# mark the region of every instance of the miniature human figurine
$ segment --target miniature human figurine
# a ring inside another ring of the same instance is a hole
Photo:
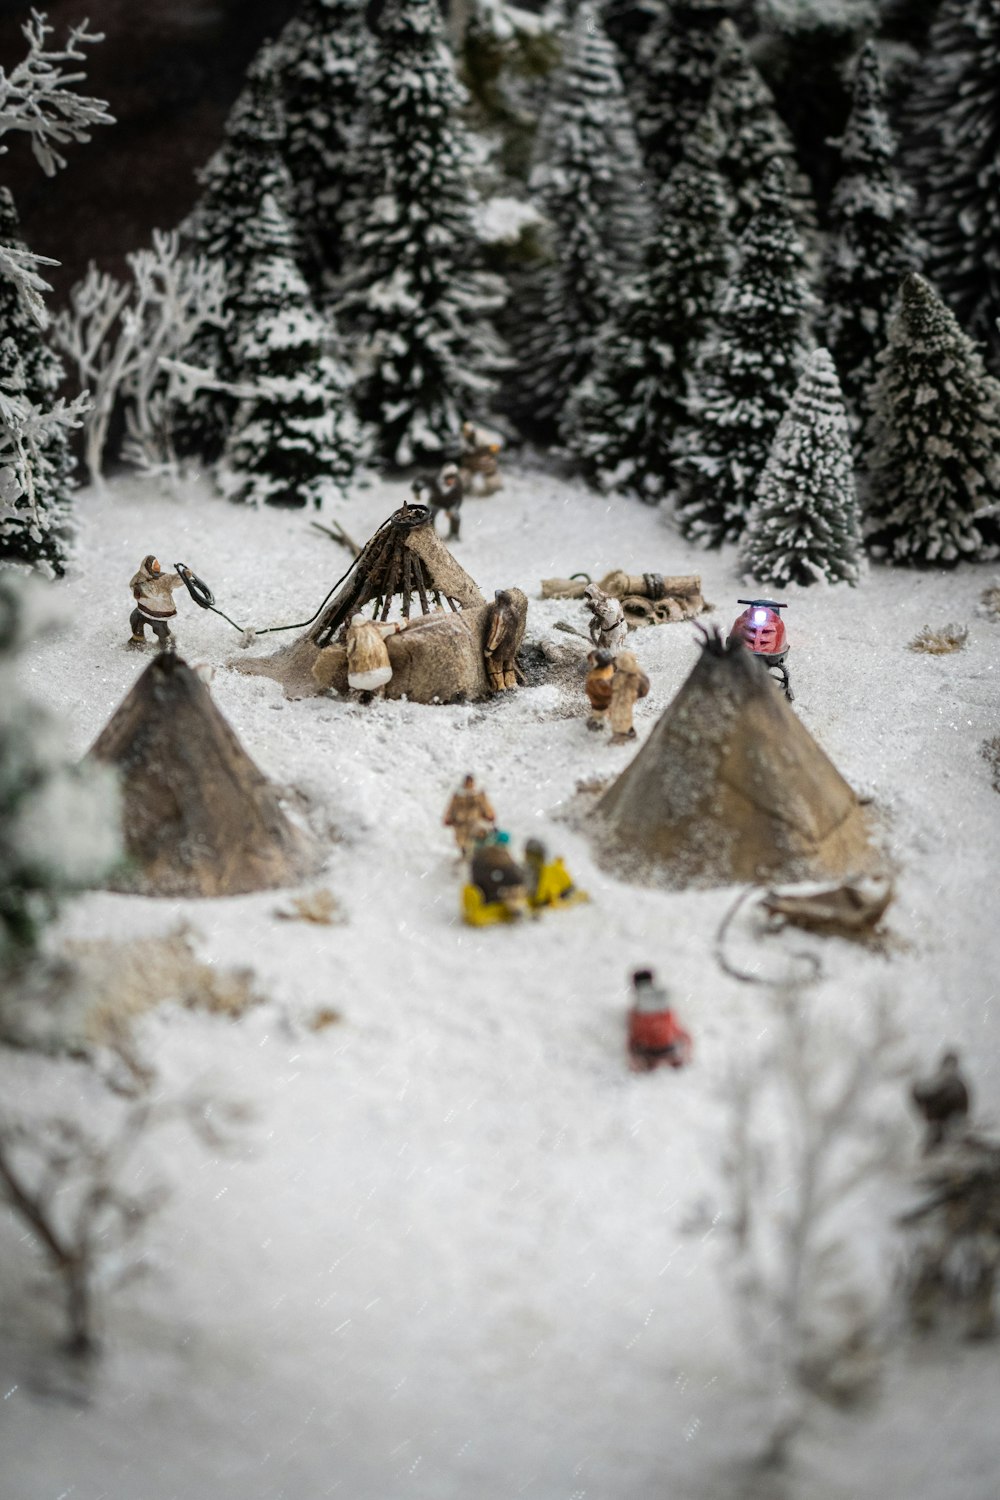
[[[147,555],[130,581],[129,586],[136,604],[130,616],[131,636],[128,645],[134,648],[146,645],[145,626],[149,624],[161,648],[165,648],[173,639],[168,623],[177,613],[172,594],[185,583],[181,573],[163,573],[158,559],[153,555]]]
[[[649,677],[639,668],[634,652],[620,651],[615,659],[611,687],[610,718],[612,733],[610,745],[622,745],[637,736],[632,721],[634,702],[648,694],[650,686]]]
[[[507,919],[523,915],[528,910],[528,878],[524,869],[514,860],[509,848],[509,835],[502,831],[495,831],[475,845],[470,864],[471,883],[479,891],[486,906],[500,904]]]
[[[596,649],[588,653],[587,660],[589,668],[585,681],[585,689],[591,709],[586,725],[589,730],[597,731],[602,730],[607,721],[612,699],[612,681],[614,670],[614,657],[611,652],[603,649]]]
[[[510,593],[506,590],[496,590],[484,644],[485,667],[492,691],[500,692],[517,687],[516,653],[523,631],[523,622],[515,607]]]
[[[466,421],[461,426],[462,447],[461,458],[461,469],[467,490],[471,493],[476,476],[481,478],[481,494],[486,497],[502,489],[503,483],[499,470],[498,454],[502,445],[497,436],[475,426],[472,422]]]
[[[439,512],[444,512],[449,521],[448,540],[460,540],[460,509],[464,495],[463,481],[458,468],[453,462],[443,466],[437,475],[415,480],[412,487],[415,496],[419,502],[428,504],[432,513],[432,525],[435,521]]]
[[[589,628],[590,638],[594,646],[616,654],[625,644],[628,628],[620,601],[605,593],[597,584],[591,584],[586,587],[583,597],[591,613]]]
[[[349,687],[370,696],[383,695],[385,686],[392,678],[392,668],[385,640],[387,636],[400,632],[405,627],[399,622],[375,621],[356,613],[352,618],[346,636],[346,643]]]
[[[916,1081],[912,1086],[911,1097],[927,1123],[924,1151],[930,1153],[942,1145],[967,1118],[970,1106],[969,1089],[959,1069],[957,1053],[948,1050],[942,1057],[938,1072],[930,1078]]]
[[[524,857],[528,875],[528,902],[533,911],[548,907],[568,906],[589,900],[587,894],[575,885],[567,870],[562,857],[549,858],[546,846],[538,839],[529,839],[525,845]]]
[[[486,836],[495,825],[495,813],[485,792],[478,788],[472,775],[468,773],[463,779],[461,787],[452,795],[443,819],[444,826],[452,828],[460,856],[464,858],[476,840]]]
[[[653,971],[641,968],[632,974],[633,997],[628,1019],[628,1049],[632,1068],[637,1071],[648,1071],[665,1064],[675,1068],[683,1067],[691,1060],[692,1044],[690,1035],[678,1022],[671,1007],[668,992],[655,984]]]

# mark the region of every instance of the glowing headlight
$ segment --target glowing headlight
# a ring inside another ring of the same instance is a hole
[[[755,609],[753,613],[753,624],[758,627],[764,625],[767,619],[767,611],[764,609]]]

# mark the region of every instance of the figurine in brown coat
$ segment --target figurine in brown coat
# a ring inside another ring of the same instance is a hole
[[[476,840],[491,830],[495,824],[495,813],[485,792],[477,788],[473,775],[467,774],[463,780],[462,786],[455,792],[450,800],[443,819],[444,826],[452,828],[460,856],[465,857]]]
[[[516,653],[523,635],[524,623],[508,590],[497,590],[488,621],[484,645],[484,662],[492,691],[499,692],[517,687]]]
[[[480,428],[470,421],[464,421],[461,428],[462,451],[460,461],[465,488],[470,494],[477,476],[481,481],[481,495],[488,496],[498,491],[504,486],[499,470],[499,453],[502,445],[499,437]]]
[[[180,573],[163,573],[158,559],[153,555],[147,555],[130,581],[129,587],[136,602],[130,617],[131,635],[129,645],[134,647],[146,645],[145,626],[149,624],[161,647],[165,647],[172,639],[169,622],[177,613],[172,594],[185,583]]]
[[[614,657],[611,652],[603,649],[597,649],[588,653],[587,660],[589,668],[585,681],[585,689],[591,709],[587,722],[588,729],[596,731],[603,729],[607,721],[612,699],[612,682],[614,671]]]
[[[616,655],[611,687],[610,724],[613,732],[610,743],[614,745],[623,744],[637,736],[632,723],[634,702],[648,694],[650,686],[648,676],[639,668],[634,652],[622,651]]]

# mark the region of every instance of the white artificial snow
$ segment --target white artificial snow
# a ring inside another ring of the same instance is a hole
[[[95,892],[73,902],[52,938],[124,940],[192,923],[202,962],[250,965],[270,1001],[236,1021],[166,1007],[143,1022],[139,1041],[170,1094],[209,1076],[219,1095],[251,1099],[258,1119],[237,1157],[213,1156],[178,1130],[149,1145],[149,1171],[175,1188],[147,1238],[147,1275],[108,1295],[107,1354],[77,1385],[46,1352],[60,1332],[50,1286],[19,1222],[0,1211],[0,1492],[14,1500],[279,1500],[563,1500],[716,1500],[742,1493],[736,1467],[759,1439],[760,1375],[736,1336],[717,1221],[725,1088],[765,1024],[761,993],[722,974],[711,949],[734,890],[671,893],[632,886],[598,869],[584,835],[561,820],[579,779],[614,775],[634,754],[586,731],[584,695],[556,680],[484,703],[446,707],[285,698],[274,682],[229,671],[239,635],[180,593],[174,633],[185,657],[214,666],[213,697],[263,771],[307,794],[315,823],[336,832],[324,875],[346,921],[328,928],[277,920],[285,892],[214,901],[165,901]],[[974,615],[989,572],[965,564],[950,572],[872,569],[856,590],[785,590],[796,711],[848,779],[881,809],[897,878],[888,956],[799,936],[788,945],[818,952],[825,975],[809,1002],[839,1025],[888,993],[914,1063],[926,1069],[947,1042],[961,1050],[984,1126],[997,1125],[1000,804],[978,746],[998,730],[1000,624]],[[65,719],[66,748],[83,754],[149,660],[127,652],[130,574],[146,552],[190,563],[241,626],[305,620],[349,562],[301,513],[236,510],[195,486],[169,500],[131,478],[80,495],[77,562],[54,590],[72,614],[72,633],[34,644],[22,662],[26,686]],[[891,1360],[877,1406],[851,1415],[817,1407],[783,1483],[785,1496],[848,1500],[877,1491],[888,1500],[986,1500],[1000,1455],[996,1348],[944,1341],[906,1342]],[[506,466],[504,492],[465,504],[457,556],[486,593],[516,583],[530,596],[528,638],[567,642],[556,621],[586,629],[581,603],[538,600],[540,578],[612,570],[699,573],[723,629],[741,612],[736,552],[704,554],[678,539],[658,510]],[[459,921],[460,871],[441,815],[464,771],[475,771],[515,843],[542,836],[593,901],[518,928],[471,929]],[[694,1064],[683,1073],[629,1074],[623,1048],[628,971],[654,965],[695,1038]],[[11,1110],[97,1109],[79,1064],[0,1050],[0,1092]],[[686,623],[638,632],[630,641],[652,686],[635,710],[640,745],[698,657],[695,631]],[[409,495],[409,484],[376,482],[330,513],[360,542]],[[906,649],[924,623],[969,621],[966,649],[937,658]],[[789,960],[781,940],[754,943],[738,923],[730,944],[737,960],[780,974]],[[899,1181],[856,1207],[856,1233],[876,1223],[884,1242],[906,1187]],[[314,1033],[307,1022],[323,1005],[341,1011],[341,1022]],[[257,637],[255,654],[296,636]]]

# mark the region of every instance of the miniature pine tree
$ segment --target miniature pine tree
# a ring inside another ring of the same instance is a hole
[[[869,41],[859,54],[854,73],[851,115],[840,143],[842,173],[831,202],[829,239],[823,267],[824,299],[823,327],[827,343],[836,361],[855,430],[860,428],[866,394],[876,377],[876,356],[885,344],[890,314],[903,276],[917,266],[916,244],[909,225],[911,198],[895,166],[895,146],[886,113],[880,67],[874,45]]]
[[[603,488],[621,487],[652,503],[660,500],[673,488],[672,437],[686,417],[687,386],[697,349],[705,339],[731,259],[726,192],[716,166],[722,143],[712,112],[707,110],[687,143],[683,157],[668,180],[660,206],[659,227],[647,241],[643,269],[621,303],[607,335],[599,342],[595,372],[578,387],[562,426],[567,440]]]
[[[718,169],[728,184],[732,202],[731,228],[734,235],[741,236],[759,204],[761,183],[770,161],[778,158],[785,163],[790,206],[801,234],[816,229],[816,215],[807,181],[797,165],[792,137],[777,113],[772,94],[752,62],[745,45],[732,21],[724,20],[718,30],[718,53],[716,77],[710,98],[725,143]]]
[[[778,424],[799,378],[809,341],[807,319],[812,303],[805,270],[805,255],[788,206],[782,164],[776,161],[764,176],[760,206],[740,242],[740,265],[727,284],[716,321],[717,332],[709,337],[698,360],[688,426],[678,435],[676,464],[679,477],[678,518],[685,537],[709,548],[739,538]]]
[[[962,559],[994,558],[1000,554],[1000,383],[987,373],[980,354],[925,279],[912,272],[904,281],[872,396],[871,451],[864,534],[874,556],[890,562],[917,565],[951,565]]]
[[[662,9],[661,0],[601,0],[600,13],[601,24],[620,55],[620,68],[623,80],[630,90],[642,73],[640,54],[643,41],[656,21]]]
[[[247,74],[247,81],[227,120],[222,145],[200,173],[202,194],[181,230],[187,250],[223,264],[228,287],[223,311],[230,317],[248,274],[251,255],[246,232],[263,194],[268,192],[286,214],[292,213],[293,185],[280,153],[286,128],[279,98],[279,56],[271,43],[259,51]],[[236,398],[217,390],[201,390],[185,408],[175,411],[173,440],[180,454],[198,454],[207,462],[218,457],[236,409]],[[185,352],[184,359],[192,365],[209,370],[218,380],[232,382],[236,374],[235,341],[228,326],[204,325]]]
[[[220,488],[232,501],[301,507],[344,492],[358,461],[359,432],[348,402],[350,372],[328,352],[334,335],[330,323],[316,311],[307,285],[293,258],[294,239],[286,217],[270,194],[264,194],[247,236],[247,248],[254,256],[236,307],[236,353],[239,377],[258,386],[260,394],[243,400],[229,432],[218,473]]]
[[[366,371],[356,391],[359,413],[374,426],[378,454],[386,463],[402,465],[436,456],[453,444],[463,419],[487,402],[504,359],[503,347],[489,319],[503,303],[500,279],[476,270],[469,141],[459,113],[462,96],[442,33],[437,0],[388,0],[379,17],[373,64],[368,78],[361,210],[354,233],[355,271],[341,306],[358,339],[357,358]]]
[[[591,367],[598,338],[625,281],[635,271],[648,219],[641,184],[641,166],[629,107],[616,66],[614,51],[588,4],[579,8],[538,129],[531,183],[551,229],[551,260],[528,279],[514,336],[519,362],[513,404],[526,423],[542,431],[557,427],[568,398]]]
[[[833,359],[826,349],[816,349],[810,357],[788,408],[780,423],[747,520],[740,553],[745,570],[757,580],[783,587],[789,583],[807,585],[824,578],[831,582],[857,583],[862,545],[848,421]]]
[[[639,52],[642,69],[642,101],[637,110],[636,125],[643,158],[656,183],[663,185],[679,159],[684,144],[709,101],[718,74],[721,42],[719,25],[727,13],[726,0],[678,0],[663,9],[645,37]]]
[[[30,499],[23,492],[0,512],[0,558],[46,565],[59,576],[64,570],[74,465],[67,428],[53,422],[42,428],[32,463],[33,492]],[[65,374],[61,359],[47,340],[44,329],[32,315],[18,287],[0,272],[0,393],[43,409],[52,407]],[[0,187],[0,245],[23,249],[16,208],[8,190]]]
[[[914,83],[908,118],[914,141],[910,164],[923,201],[918,225],[927,244],[926,272],[969,335],[987,346],[987,362],[1000,374],[1000,335],[995,322],[1000,301],[1000,175],[997,171],[997,144],[1000,131],[1000,0],[944,0],[932,27],[922,68]]]
[[[111,776],[104,769],[82,767],[67,759],[63,729],[21,688],[18,658],[24,647],[47,621],[40,602],[42,585],[7,573],[0,575],[0,975],[8,973],[30,956],[62,893],[81,888],[103,876],[119,856],[120,844],[116,790]]]
[[[362,98],[362,82],[371,63],[372,41],[361,0],[308,0],[284,29],[275,47],[275,62],[286,124],[282,152],[292,180],[294,215],[301,238],[304,269],[315,293],[343,269],[347,205],[355,189],[357,170],[354,136]]]

